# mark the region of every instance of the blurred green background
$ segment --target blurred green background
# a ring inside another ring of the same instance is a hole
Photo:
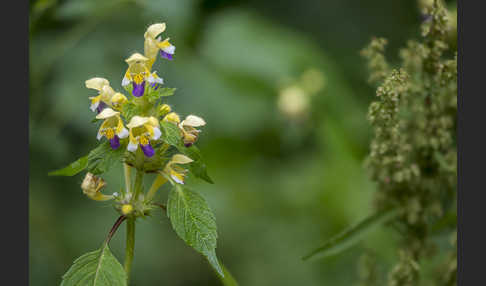
[[[216,215],[219,235],[217,254],[241,285],[354,285],[358,278],[357,260],[368,249],[379,259],[381,271],[388,271],[396,257],[397,234],[386,228],[379,229],[359,244],[336,256],[312,262],[302,262],[301,257],[329,237],[372,211],[371,201],[374,187],[362,165],[371,135],[366,115],[368,105],[374,98],[374,89],[367,84],[367,71],[358,51],[374,36],[388,37],[390,59],[395,61],[398,49],[411,37],[417,37],[421,18],[417,2],[408,0],[331,1],[317,0],[291,1],[287,0],[261,1],[190,0],[164,1],[95,0],[73,1],[42,0],[30,2],[30,101],[29,105],[30,197],[30,285],[58,285],[62,276],[76,257],[99,247],[117,217],[110,204],[92,201],[83,195],[80,186],[83,177],[48,177],[47,172],[70,163],[96,146],[96,125],[89,122],[93,118],[88,99],[94,93],[84,87],[84,81],[95,76],[108,78],[115,90],[122,91],[121,81],[126,68],[125,59],[134,51],[143,51],[143,34],[150,23],[167,22],[167,29],[163,36],[168,36],[177,49],[174,61],[157,61],[154,67],[169,87],[177,87],[176,95],[169,99],[169,104],[183,116],[192,113],[203,117],[207,122],[198,144],[206,160],[214,186],[192,178],[187,183],[206,197]],[[132,285],[221,285],[203,258],[178,239],[165,215],[159,213],[138,223]],[[109,191],[117,191],[123,184],[121,164],[105,176]],[[121,227],[112,241],[112,251],[123,262],[125,228]],[[164,201],[168,191],[162,190],[159,198]]]

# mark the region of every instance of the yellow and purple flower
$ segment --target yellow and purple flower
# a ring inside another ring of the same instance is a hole
[[[150,64],[150,68],[155,60],[158,52],[160,52],[161,57],[165,58],[172,61],[175,50],[175,46],[170,43],[168,38],[162,41],[159,35],[166,30],[166,23],[158,23],[152,25],[148,27],[144,35],[145,40],[144,44],[144,48],[145,56],[151,60]]]
[[[110,145],[113,149],[117,149],[120,145],[120,139],[125,138],[129,135],[128,130],[124,127],[123,122],[119,115],[120,113],[110,108],[106,108],[95,117],[98,119],[105,119],[100,128],[97,135],[97,139],[100,140],[104,136],[110,141]]]
[[[151,74],[150,70],[147,66],[149,59],[146,57],[138,53],[135,53],[125,60],[129,66],[122,81],[122,86],[130,85],[128,84],[132,83],[133,88],[132,93],[134,97],[140,97],[144,95],[145,89],[146,80],[151,79],[149,80],[155,79],[156,75],[155,76]]]
[[[155,117],[148,117],[134,116],[130,122],[127,126],[129,129],[129,143],[126,149],[131,152],[135,152],[139,145],[146,157],[152,157],[155,152],[151,145],[150,140],[156,140],[160,138],[161,134],[158,121]]]
[[[186,173],[187,175],[187,170],[186,170],[181,167],[177,165],[180,164],[187,164],[192,162],[194,161],[190,158],[184,155],[180,154],[175,154],[171,159],[166,165],[164,169],[164,172],[172,178],[176,183],[180,184],[184,184],[184,180]]]
[[[96,77],[85,81],[86,87],[90,89],[94,89],[98,91],[98,96],[93,97],[89,97],[91,104],[90,109],[94,112],[100,113],[105,107],[111,103],[111,99],[116,92],[110,87],[109,81],[103,78]]]

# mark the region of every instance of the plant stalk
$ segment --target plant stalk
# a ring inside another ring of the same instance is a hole
[[[130,193],[131,181],[131,168],[128,164],[124,163],[124,172],[125,180],[126,192],[127,194]]]
[[[130,279],[130,275],[132,264],[134,254],[135,234],[135,218],[130,216],[127,220],[127,221],[126,244],[124,268],[127,276],[127,286],[129,283]]]
[[[137,170],[135,179],[134,188],[134,193],[132,198],[132,202],[136,201],[138,198],[138,197],[142,191],[142,187],[143,181],[144,172],[140,170]]]

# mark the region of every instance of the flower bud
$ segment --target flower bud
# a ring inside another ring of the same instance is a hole
[[[123,215],[127,215],[131,213],[133,210],[133,206],[130,204],[124,204],[123,206],[122,204],[121,211]]]
[[[170,112],[172,113],[167,114],[164,118],[163,120],[169,122],[178,124],[180,123],[180,119],[178,115],[174,112]]]
[[[165,104],[164,104],[159,108],[159,112],[160,116],[163,116],[169,113],[170,111],[171,113],[171,109],[169,105]]]

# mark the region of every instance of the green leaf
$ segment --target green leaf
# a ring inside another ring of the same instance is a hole
[[[197,177],[202,179],[211,184],[214,184],[214,182],[210,177],[207,172],[206,164],[203,162],[202,157],[199,150],[196,146],[193,145],[189,147],[187,147],[179,145],[177,148],[180,152],[194,160],[190,165],[190,171]]]
[[[126,140],[121,140],[120,145],[117,149],[113,150],[110,145],[109,141],[106,141],[90,152],[88,156],[88,165],[87,167],[88,171],[96,175],[98,175],[106,172],[116,163],[121,162],[124,154],[126,150]]]
[[[122,286],[127,285],[127,276],[122,266],[111,252],[106,242],[102,247],[102,248],[85,254],[75,260],[73,264],[63,276],[62,279],[61,286],[73,286],[77,285],[90,286]]]
[[[129,122],[133,116],[134,116],[141,113],[141,106],[136,104],[135,103],[130,101],[130,102],[125,103],[122,108],[122,114],[126,121]]]
[[[180,238],[184,240],[187,244],[205,256],[212,267],[216,270],[218,274],[224,277],[223,271],[216,256],[216,251],[217,229],[214,215],[203,197],[193,191],[183,187],[177,184],[170,192],[167,205],[167,214],[172,224],[173,228]]]
[[[143,96],[146,96],[148,101],[152,103],[158,100],[159,98],[168,96],[172,96],[175,92],[176,88],[163,88],[153,89],[151,86],[148,90],[148,93]]]
[[[324,257],[330,256],[338,253],[348,248],[363,239],[364,237],[378,226],[387,222],[397,216],[399,212],[398,209],[392,209],[373,214],[355,225],[350,227],[328,240],[320,247],[314,250],[302,258],[304,261],[317,255]]]
[[[50,176],[73,176],[77,174],[87,168],[89,172],[98,175],[103,173],[107,171],[116,163],[121,161],[125,152],[126,146],[126,142],[121,141],[120,147],[114,150],[111,147],[109,141],[104,141],[106,142],[100,144],[87,155],[80,158],[66,167],[58,170],[52,171],[47,174]]]
[[[164,121],[161,121],[161,130],[162,132],[161,139],[167,143],[173,146],[178,147],[182,145],[182,139],[181,132],[177,126],[176,124]]]
[[[61,169],[49,172],[47,176],[73,176],[77,174],[83,170],[88,166],[88,155],[87,155],[80,158],[69,165]]]

